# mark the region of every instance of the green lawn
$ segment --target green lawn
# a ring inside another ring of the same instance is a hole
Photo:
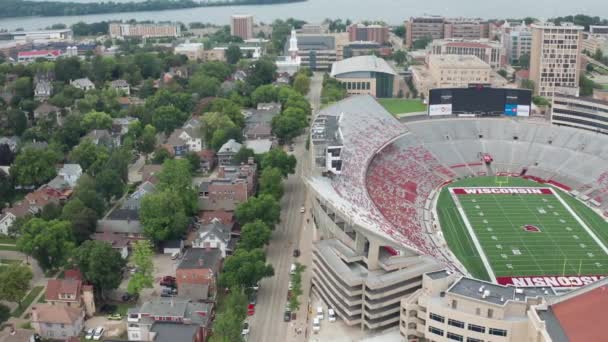
[[[393,115],[407,113],[418,112],[422,112],[426,111],[427,106],[419,100],[415,99],[384,98],[381,98],[377,100],[383,107]]]
[[[20,317],[23,313],[44,289],[44,287],[42,286],[36,286],[28,293],[22,301],[20,306],[19,306],[10,314],[14,317]]]
[[[0,250],[14,251],[18,251],[17,247],[13,245],[0,245]]]
[[[0,264],[20,264],[24,261],[21,260],[11,259],[0,259]]]
[[[591,237],[554,195],[475,195],[458,195],[458,200],[462,206],[466,216],[496,276],[567,275],[595,275],[608,274],[608,257],[601,247]],[[489,278],[460,213],[446,188],[441,191],[437,209],[443,232],[450,248],[472,275],[483,279]],[[567,204],[599,238],[604,245],[608,245],[608,223],[579,201],[567,194],[558,190],[558,194]],[[452,183],[449,187],[497,186],[496,180],[507,181],[503,178],[487,177],[479,177]],[[502,186],[548,187],[549,186],[518,178],[509,178],[507,183]],[[523,229],[527,224],[540,228],[541,232],[529,232]]]
[[[16,239],[14,238],[9,237],[4,235],[0,235],[0,244],[16,244]]]

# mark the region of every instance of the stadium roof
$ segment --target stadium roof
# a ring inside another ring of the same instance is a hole
[[[599,341],[604,339],[605,335],[605,326],[598,324],[600,320],[608,316],[608,279],[605,279],[571,292],[565,295],[554,298],[555,302],[545,311],[539,311],[539,315],[546,323],[549,334],[554,341]]]
[[[331,76],[334,77],[341,74],[356,72],[373,72],[384,73],[392,75],[398,75],[395,71],[384,59],[371,55],[364,56],[359,56],[346,59],[333,63],[331,72]]]

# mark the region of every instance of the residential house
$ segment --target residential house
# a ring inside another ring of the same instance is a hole
[[[200,152],[202,149],[202,140],[199,136],[194,129],[187,128],[185,129],[177,129],[173,131],[167,140],[165,146],[169,152],[175,156],[182,156],[189,152]]]
[[[98,146],[101,145],[105,146],[109,148],[115,146],[116,140],[110,133],[108,130],[104,129],[100,130],[96,129],[91,131],[82,138],[82,140],[87,139],[91,140],[92,143]]]
[[[52,83],[47,80],[40,80],[40,81],[36,83],[34,91],[34,98],[38,101],[43,101],[48,99],[51,97],[53,89]]]
[[[234,224],[234,212],[218,210],[214,211],[200,211],[198,217],[198,224],[203,225],[210,224],[213,220],[217,220],[223,224]]]
[[[94,233],[92,239],[98,241],[102,241],[107,243],[111,245],[111,247],[119,253],[123,259],[127,259],[129,255],[129,250],[131,241],[126,237],[122,234],[115,233],[109,232],[104,232],[100,233]]]
[[[272,139],[272,119],[280,113],[282,108],[280,103],[259,103],[256,109],[246,109],[242,111],[245,117],[245,125],[244,134],[246,138],[251,140],[256,139]]]
[[[10,137],[0,137],[0,145],[8,145],[9,148],[11,152],[16,152],[20,140],[18,136],[12,136]]]
[[[181,253],[184,249],[184,241],[180,239],[173,239],[175,240],[170,240],[166,241],[162,244],[163,252],[163,254],[167,254],[172,255],[179,253]]]
[[[234,223],[224,224],[217,218],[212,220],[209,224],[199,224],[196,234],[196,238],[192,242],[192,248],[205,248],[220,249],[222,258],[224,258],[228,255],[231,255],[234,250],[235,240],[232,239],[232,230],[234,226]]]
[[[115,138],[119,138],[123,136],[128,133],[129,129],[129,127],[133,122],[137,122],[140,120],[139,119],[132,117],[125,117],[123,118],[114,118],[112,124],[111,133]]]
[[[143,228],[139,219],[139,210],[141,206],[141,200],[145,195],[156,192],[156,186],[150,181],[144,181],[121,205],[115,208],[103,219],[98,221],[97,228],[97,232],[114,233],[122,235],[130,240],[138,240],[143,238]]]
[[[115,80],[110,82],[110,88],[114,89],[123,94],[129,96],[130,94],[130,87],[129,83],[125,80],[121,79],[117,80]]]
[[[200,160],[200,169],[204,172],[209,172],[215,167],[216,157],[215,159],[216,156],[214,151],[210,149],[203,149],[198,153]]]
[[[49,187],[60,191],[75,188],[77,183],[83,172],[82,167],[78,164],[64,164],[58,172],[57,176],[46,185]]]
[[[33,328],[41,337],[49,339],[65,339],[74,336],[79,336],[84,326],[85,311],[81,308],[66,306],[60,306],[48,304],[35,304],[31,309],[31,324]]]
[[[55,306],[69,307],[83,309],[87,317],[92,317],[96,311],[93,287],[90,285],[84,285],[81,279],[75,278],[68,278],[64,279],[48,279],[45,295],[45,299],[46,303]]]
[[[214,298],[216,290],[216,283],[222,263],[222,254],[220,249],[205,248],[203,249],[198,248],[188,249],[177,267],[176,274],[176,280],[179,298],[184,298],[194,300],[201,300]]]
[[[13,207],[5,208],[0,216],[0,233],[4,234],[8,234],[8,229],[14,222],[18,218],[28,215],[34,215],[40,212],[47,204],[52,203],[58,204],[67,199],[64,193],[55,189],[45,186],[43,186],[35,191],[28,193],[23,200],[16,203]]]
[[[198,303],[184,300],[156,298],[145,302],[138,308],[129,309],[127,316],[127,326],[128,340],[144,342],[150,341],[159,342],[206,342],[211,334],[211,326],[214,316],[214,307],[212,303]]]
[[[145,181],[149,181],[155,184],[158,180],[157,179],[158,174],[162,171],[163,166],[158,164],[147,164],[142,167],[140,171],[141,175],[141,179]]]
[[[231,139],[223,145],[222,145],[220,149],[217,153],[218,161],[218,165],[223,166],[232,165],[234,156],[239,152],[243,145],[239,143],[234,140],[235,139]]]
[[[80,89],[86,92],[87,91],[96,89],[94,84],[90,79],[86,78],[80,78],[82,79],[78,79],[70,81],[70,85],[78,89]]]
[[[199,187],[199,208],[204,211],[234,211],[237,205],[246,201],[249,197],[253,196],[256,188],[256,182],[257,166],[253,161],[251,157],[248,163],[238,166],[220,166],[218,173],[216,178],[204,180]]]
[[[44,102],[34,109],[33,113],[33,117],[36,122],[41,119],[54,118],[59,124],[59,115],[61,112],[60,108],[52,105],[47,102]]]

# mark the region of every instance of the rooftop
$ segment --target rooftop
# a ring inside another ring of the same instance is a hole
[[[36,315],[32,314],[32,321],[34,321],[37,316],[37,322],[45,323],[58,324],[72,324],[85,315],[82,309],[74,307],[62,306],[57,306],[49,304],[37,304],[32,307],[32,311],[36,310]]]
[[[490,68],[490,66],[478,57],[473,55],[432,55],[428,57],[429,59],[429,66],[436,65],[441,67],[460,68]]]
[[[358,72],[371,72],[384,73],[392,75],[396,75],[395,70],[383,59],[370,54],[365,56],[359,56],[346,59],[336,62],[332,65],[331,76],[334,77],[341,74]]]
[[[180,269],[192,269],[215,268],[222,257],[220,249],[204,249],[194,248],[187,251],[181,261],[177,268]]]
[[[269,139],[257,139],[253,140],[246,140],[244,145],[248,148],[253,150],[255,154],[262,154],[270,151],[270,150],[272,146],[272,141]]]
[[[234,140],[235,139],[231,139],[223,145],[221,147],[219,151],[218,150],[218,154],[229,153],[235,153],[239,151],[242,147],[242,144],[239,143]]]
[[[523,288],[518,288],[511,286],[503,286],[472,278],[462,277],[451,286],[447,292],[456,294],[493,304],[502,305],[508,300],[525,302],[528,297],[536,297],[555,296],[554,290],[550,287],[542,288],[529,287]]]

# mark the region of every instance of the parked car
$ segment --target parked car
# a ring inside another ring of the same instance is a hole
[[[332,308],[329,308],[328,311],[328,321],[330,322],[334,322],[336,321],[336,317],[335,312]]]
[[[122,318],[121,314],[117,313],[113,314],[112,314],[107,317],[108,320],[122,320]]]
[[[300,213],[305,213],[305,208],[303,205],[300,209]]]
[[[291,275],[295,274],[296,270],[296,264],[293,264],[292,262],[290,269],[290,275]]]
[[[90,340],[92,339],[94,335],[94,331],[96,331],[92,328],[91,328],[87,330],[85,334],[85,338],[86,340]]]
[[[320,320],[324,319],[324,313],[323,308],[322,306],[318,306],[317,309],[316,314],[316,318],[320,319]]]
[[[161,279],[160,284],[162,286],[171,287],[175,287],[176,282],[176,278],[171,276],[165,276]]]
[[[291,291],[293,289],[293,285],[292,281],[289,281],[288,287],[288,291]]]
[[[293,253],[293,257],[297,257],[296,258],[300,256],[301,253],[299,249],[294,249]]]
[[[257,301],[257,296],[255,292],[254,292],[249,295],[249,304],[256,305]]]
[[[248,306],[247,315],[250,316],[254,315],[255,311],[255,305],[251,304],[248,304]]]
[[[291,320],[291,312],[288,310],[287,309],[284,313],[284,321],[286,322],[290,322]]]
[[[170,287],[162,287],[161,292],[161,297],[171,297],[177,295],[177,289]]]
[[[250,288],[253,289],[254,291],[258,291],[259,289],[259,282],[257,283],[253,286]]]
[[[95,329],[93,337],[93,340],[101,340],[102,337],[104,332],[104,328],[100,326]]]
[[[317,334],[320,330],[320,319],[317,317],[316,316],[313,320],[313,326],[312,324],[313,329],[313,333]]]
[[[135,301],[139,298],[139,294],[138,293],[132,294],[128,293],[124,293],[121,298],[123,302]]]
[[[248,322],[244,322],[243,325],[242,332],[242,336],[248,335],[250,331],[249,323]]]

